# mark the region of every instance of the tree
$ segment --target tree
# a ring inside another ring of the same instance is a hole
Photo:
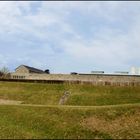
[[[50,70],[48,69],[47,68],[44,72],[48,74],[50,74]]]
[[[1,78],[3,74],[0,70],[0,76]]]
[[[7,67],[3,67],[3,69],[2,67],[0,71],[5,74],[8,74],[9,73],[9,69]]]
[[[10,73],[8,68],[6,67],[4,67],[0,69],[0,78],[6,79],[4,78],[10,78]]]

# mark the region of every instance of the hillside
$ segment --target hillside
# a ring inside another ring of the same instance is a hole
[[[116,139],[121,138],[125,139],[132,138],[140,138],[140,117],[139,119],[140,111],[140,105],[134,105],[118,107],[102,107],[98,108],[94,107],[81,108],[83,107],[78,108],[68,107],[70,108],[64,107],[41,107],[7,106],[1,105],[0,108],[0,138],[22,138],[26,139],[33,138],[46,138],[50,139],[50,138],[54,139],[58,138],[60,139],[64,138],[71,139],[73,138],[78,139],[83,138],[81,139],[92,138],[99,138],[99,139],[103,138],[105,139],[110,138],[114,138]]]
[[[15,104],[12,101],[11,104],[0,104],[0,138],[13,138],[22,138],[26,139],[33,138],[63,139],[87,139],[91,138],[106,139],[110,138],[117,139],[127,139],[131,138],[136,139],[140,138],[140,117],[139,119],[140,111],[140,87],[124,87],[102,86],[83,85],[65,84],[48,84],[34,83],[0,82],[0,99],[7,101],[13,100],[14,101],[22,101],[22,105],[21,103]],[[65,105],[58,105],[60,99],[67,90],[71,93]]]
[[[63,95],[65,91],[70,91],[70,95],[66,103],[64,104],[69,105],[92,106],[105,105],[125,104],[136,103],[140,103],[140,87],[129,87],[109,86],[94,86],[86,84],[81,85],[79,84],[50,84],[32,83],[4,82],[0,82],[0,99],[7,99],[23,101],[23,103],[28,104],[37,104],[54,105],[58,105],[60,99]]]

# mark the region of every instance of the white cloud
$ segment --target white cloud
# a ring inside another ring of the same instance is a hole
[[[124,67],[133,65],[131,63],[140,59],[139,53],[140,49],[140,43],[139,39],[140,29],[139,25],[140,23],[140,2],[107,2],[96,2],[92,1],[82,2],[79,1],[75,2],[71,1],[61,2],[42,1],[41,5],[36,13],[32,14],[34,7],[31,6],[36,2],[0,2],[0,31],[1,39],[7,39],[7,43],[10,40],[14,40],[15,44],[15,50],[18,46],[25,48],[25,52],[14,52],[20,54],[15,54],[19,59],[19,55],[24,56],[30,59],[30,63],[38,67],[42,67],[41,57],[39,58],[34,58],[35,55],[39,55],[43,57],[47,56],[45,60],[50,58],[49,62],[55,62],[50,60],[54,54],[54,59],[58,60],[59,55],[67,57],[65,59],[61,59],[63,66],[68,61],[75,59],[78,64],[81,65],[83,64],[86,68],[86,62],[92,65],[99,66],[100,65],[107,67],[108,69],[112,66]],[[86,29],[82,33],[79,31],[86,27],[91,31],[89,36],[87,37]],[[0,58],[4,64],[8,64],[9,59],[5,60],[1,57]],[[24,59],[21,59],[20,62],[28,62]],[[85,23],[80,23],[79,19],[81,19]],[[54,68],[59,64],[53,64]],[[70,63],[74,63],[70,62],[68,63],[72,66],[75,66]],[[76,28],[75,24],[80,25]],[[6,46],[8,50],[8,48],[13,46]],[[80,17],[78,18],[76,20],[75,17]],[[89,21],[92,24],[88,24]],[[28,46],[23,46],[22,44],[26,45]],[[27,48],[30,44],[31,48],[29,46],[27,50]],[[71,22],[74,20],[76,22]]]

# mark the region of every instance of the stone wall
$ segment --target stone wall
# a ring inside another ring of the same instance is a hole
[[[130,84],[140,85],[140,76],[136,75],[116,75],[102,74],[82,75],[78,75],[62,74],[27,74],[15,73],[11,73],[11,78],[14,79],[27,79],[31,80],[29,79],[36,80],[60,80],[70,82],[79,81],[81,83],[85,82],[90,83],[97,85],[97,84],[108,85],[132,85]]]
[[[23,66],[19,66],[16,70],[15,73],[20,73],[24,74],[25,73],[29,73],[29,70]]]

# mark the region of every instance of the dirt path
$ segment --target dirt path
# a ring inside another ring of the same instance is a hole
[[[9,100],[4,99],[0,99],[0,105],[8,105],[6,104],[11,105],[18,105],[22,103],[22,101]]]
[[[59,101],[59,105],[64,105],[68,99],[70,95],[70,92],[69,91],[65,91],[63,96],[61,97]]]
[[[62,107],[67,108],[77,108],[82,109],[97,108],[104,108],[108,107],[108,108],[112,107],[116,107],[129,106],[138,106],[136,105],[140,106],[140,103],[130,104],[126,104],[112,105],[97,106],[80,106],[66,105],[48,105],[34,104],[23,104],[22,105],[23,101],[9,100],[4,99],[0,99],[0,105],[11,105],[22,106],[37,107],[56,107],[60,108],[58,107],[64,108]]]

